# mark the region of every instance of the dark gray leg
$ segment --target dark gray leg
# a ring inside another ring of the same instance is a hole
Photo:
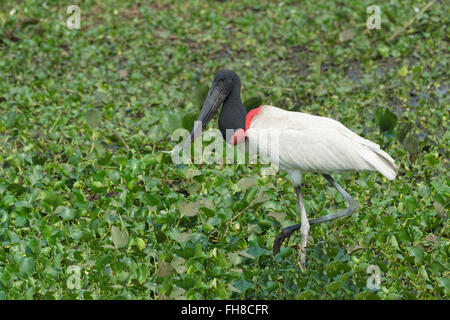
[[[345,217],[350,215],[357,210],[354,205],[353,201],[349,194],[328,174],[324,174],[324,176],[330,183],[334,187],[342,194],[348,203],[348,207],[347,208],[332,214],[330,214],[308,221],[305,214],[301,213],[304,209],[302,197],[299,186],[295,186],[296,191],[299,204],[302,222],[306,219],[306,223],[304,225],[308,224],[308,228],[304,227],[304,228],[309,230],[309,225],[311,225],[336,219],[337,218]],[[274,255],[278,254],[283,243],[285,239],[287,240],[285,245],[288,246],[289,239],[293,232],[301,228],[302,224],[296,224],[282,229],[281,233],[276,237],[274,243],[273,247],[273,251]],[[302,233],[302,248],[304,241]],[[305,247],[306,245],[306,239],[305,241]],[[304,215],[305,219],[303,219]],[[307,238],[307,231],[306,236]]]

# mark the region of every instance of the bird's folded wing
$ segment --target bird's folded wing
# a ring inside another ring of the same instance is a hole
[[[306,172],[316,172],[329,173],[343,171],[350,171],[371,170],[378,171],[390,179],[395,178],[396,168],[394,160],[386,153],[380,149],[378,144],[361,137],[347,128],[339,122],[333,119],[296,112],[291,112],[265,105],[262,110],[254,119],[247,133],[249,140],[258,146],[259,152],[266,155],[270,155],[272,161],[277,160],[281,166],[287,169],[296,169]]]

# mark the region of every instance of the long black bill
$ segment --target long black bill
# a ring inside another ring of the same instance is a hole
[[[190,134],[190,138],[185,143],[183,147],[184,148],[186,147],[197,138],[206,127],[209,122],[217,111],[226,98],[228,94],[224,88],[217,86],[213,86],[209,91],[201,110],[200,114],[197,120],[194,124],[194,128],[192,130]],[[199,124],[201,120],[201,125]]]

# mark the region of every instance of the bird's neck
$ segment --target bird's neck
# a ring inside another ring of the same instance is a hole
[[[236,131],[240,129],[244,130],[245,126],[246,114],[246,110],[242,102],[240,92],[240,85],[236,84],[227,98],[224,102],[220,113],[219,120],[219,128],[222,134],[223,138],[227,141],[227,129],[230,129]]]

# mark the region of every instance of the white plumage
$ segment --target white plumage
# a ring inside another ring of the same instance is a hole
[[[396,175],[396,167],[395,162],[390,155],[380,149],[379,145],[361,137],[347,128],[338,121],[328,118],[297,112],[288,111],[272,106],[264,105],[251,122],[250,126],[246,133],[249,140],[250,146],[257,138],[257,144],[260,153],[274,157],[278,157],[281,169],[287,170],[294,184],[301,184],[301,173],[310,172],[324,173],[328,174],[345,171],[360,171],[365,170],[378,171],[391,181]],[[277,132],[279,141],[278,155],[270,151],[270,143],[267,138],[267,131]]]

